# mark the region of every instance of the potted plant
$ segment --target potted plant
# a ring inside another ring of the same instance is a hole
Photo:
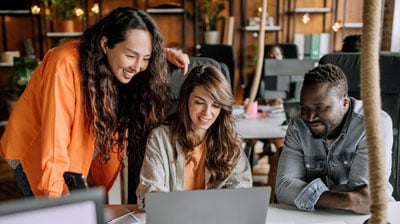
[[[205,0],[204,5],[204,6],[201,11],[202,13],[202,20],[204,28],[205,34],[205,43],[208,44],[219,44],[220,40],[220,33],[217,29],[218,21],[219,21],[225,18],[225,17],[221,15],[221,13],[225,8],[225,4],[226,0]]]
[[[61,23],[54,26],[57,27],[60,31],[61,32],[72,32],[74,31],[73,26],[73,20],[80,17],[79,16],[78,9],[80,9],[80,0],[42,0],[47,12],[46,15],[47,15],[52,19],[56,19],[53,21],[57,21]]]
[[[35,57],[14,57],[13,73],[10,80],[9,84],[5,88],[5,93],[7,100],[10,114],[11,113],[13,106],[25,89],[25,88],[31,77],[33,72],[39,64],[39,60]]]

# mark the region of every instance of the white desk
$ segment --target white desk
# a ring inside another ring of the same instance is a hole
[[[330,210],[318,209],[313,212],[308,212],[297,209],[297,208],[281,204],[271,204],[268,210],[267,220],[266,224],[361,224],[371,216],[369,215],[361,215],[353,213],[348,211],[336,210]],[[388,204],[387,214],[388,221],[392,224],[396,224],[400,223],[400,202],[393,202]]]
[[[236,120],[235,124],[237,132],[245,139],[264,139],[283,138],[285,137],[286,131],[287,126],[281,125],[285,121],[285,117],[283,109],[281,113],[271,114],[265,117],[261,116],[245,116],[238,111],[238,109],[234,110]]]
[[[281,204],[270,204],[268,211],[266,224],[361,224],[371,216],[369,215],[360,215],[350,212],[338,210],[327,210],[319,209],[313,212],[302,211],[296,208]],[[134,215],[138,218],[141,224],[146,224],[146,219],[144,211],[138,210],[136,205],[114,205],[112,206],[106,206],[105,213],[105,221],[108,221],[114,218],[118,217],[132,210]],[[391,224],[400,224],[400,202],[393,202],[388,204],[388,215],[387,217]]]
[[[254,145],[257,140],[264,140],[281,139],[285,138],[287,126],[281,124],[286,120],[285,115],[282,108],[273,108],[266,106],[267,107],[260,106],[259,108],[265,109],[269,111],[275,111],[273,112],[269,112],[267,116],[263,116],[259,115],[251,116],[244,115],[244,111],[243,107],[238,105],[234,107],[234,112],[236,120],[235,123],[236,130],[243,139],[245,143],[244,149],[248,157],[251,166],[255,165],[258,158],[257,154],[254,151]],[[258,175],[253,175],[254,182],[266,182],[273,187],[276,173],[276,169],[278,154],[276,156],[270,157],[269,161],[270,169],[268,176],[264,174]],[[274,201],[274,197],[271,197],[271,200]],[[271,194],[274,195],[274,192]]]

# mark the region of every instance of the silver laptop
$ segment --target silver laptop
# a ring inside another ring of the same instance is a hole
[[[156,192],[147,194],[145,201],[146,209],[146,223],[153,224],[236,224],[262,224],[266,223],[267,213],[271,191],[271,187],[252,187],[254,188],[234,189],[218,189],[171,192]]]
[[[5,224],[24,224],[28,223],[33,224],[69,224],[74,223],[97,224],[104,224],[103,210],[104,204],[104,190],[99,187],[95,187],[88,190],[76,190],[72,194],[55,199],[44,198],[24,198],[16,200],[7,201],[0,203],[0,223]]]

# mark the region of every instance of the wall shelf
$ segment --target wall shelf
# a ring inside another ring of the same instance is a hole
[[[343,26],[344,28],[355,29],[361,29],[363,25],[363,23],[344,23]]]
[[[319,8],[296,8],[294,9],[294,13],[328,13],[332,12],[332,9],[327,7],[323,7]]]
[[[13,63],[4,62],[0,62],[0,67],[13,67]]]
[[[183,13],[186,11],[182,8],[150,8],[146,9],[146,12],[152,14],[178,14]]]
[[[147,0],[143,3],[145,3],[145,8],[144,10],[149,14],[157,15],[159,17],[165,17],[167,20],[169,16],[177,16],[181,17],[181,28],[182,30],[181,35],[181,39],[179,42],[183,45],[179,47],[181,47],[183,51],[187,51],[187,27],[186,23],[187,19],[187,5],[186,0],[182,0],[171,3],[165,3],[160,5],[156,5],[157,1],[153,0],[151,4],[151,0]]]
[[[47,32],[46,35],[46,37],[57,38],[73,38],[82,36],[83,33],[81,32]]]
[[[29,15],[31,14],[30,10],[0,10],[0,15],[9,15],[13,14],[14,15]]]
[[[265,26],[264,29],[267,32],[274,32],[282,30],[280,26]],[[258,26],[246,26],[241,28],[243,29],[241,30],[247,31],[251,31],[255,32],[259,31],[260,27]]]

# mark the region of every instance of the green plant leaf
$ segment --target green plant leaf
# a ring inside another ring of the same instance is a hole
[[[9,83],[5,88],[5,93],[7,97],[8,98],[12,100],[17,100],[21,94],[22,94],[26,87],[32,75],[34,70],[35,70],[39,63],[39,61],[37,58],[27,57],[14,57],[14,67],[13,65],[14,70],[11,79]]]

